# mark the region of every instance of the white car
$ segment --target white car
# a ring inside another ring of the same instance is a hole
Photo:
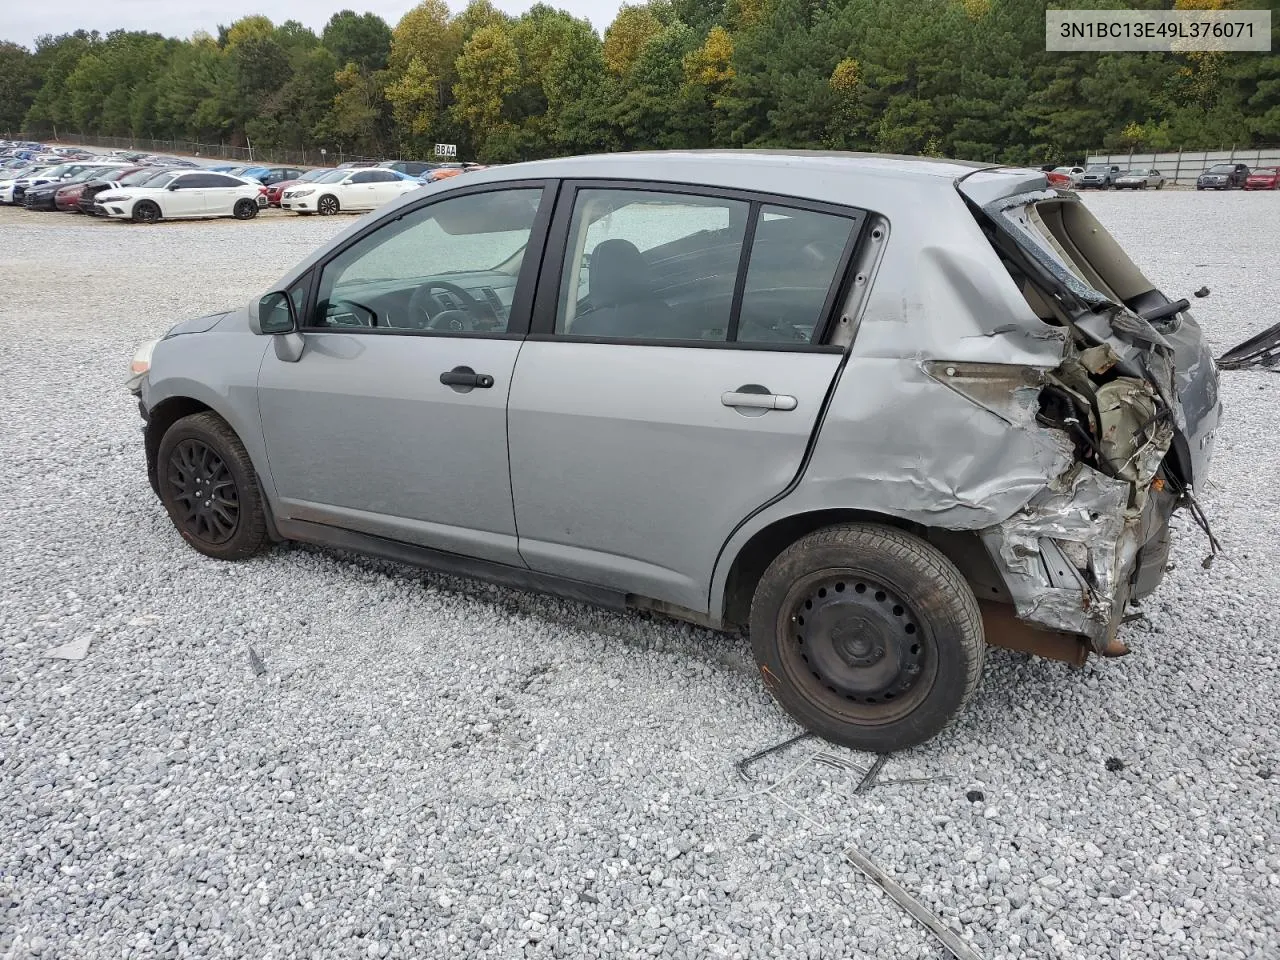
[[[1070,178],[1072,186],[1078,185],[1085,172],[1085,168],[1081,166],[1061,166],[1056,168],[1055,167],[1053,172],[1067,176]]]
[[[97,197],[96,203],[108,217],[152,224],[162,219],[233,217],[244,220],[253,218],[258,212],[262,188],[260,184],[223,173],[181,170],[169,172],[149,181],[145,185],[108,190]]]
[[[0,204],[14,204],[14,189],[18,182],[39,172],[43,168],[37,164],[23,167],[0,171]]]
[[[392,170],[376,168],[357,168],[334,171],[309,183],[300,183],[287,188],[281,196],[281,208],[305,215],[317,213],[323,216],[335,214],[342,210],[353,211],[365,211],[375,209],[407,192],[420,188],[422,184],[416,180],[406,179]]]

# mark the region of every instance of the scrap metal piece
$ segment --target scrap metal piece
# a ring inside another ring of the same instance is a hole
[[[1274,369],[1280,366],[1280,322],[1224,352],[1215,362],[1221,370],[1237,370],[1261,367]]]
[[[972,949],[951,930],[943,924],[941,920],[899,885],[854,845],[850,845],[841,852],[845,859],[862,872],[890,896],[896,903],[934,935],[957,960],[982,960],[981,955]]]
[[[738,774],[743,781],[749,783],[758,783],[758,778],[748,772],[748,768],[764,758],[784,750],[798,743],[802,742],[815,736],[813,733],[805,732],[780,743],[764,749],[738,761],[735,765]]]
[[[248,651],[249,657],[249,662],[255,676],[262,676],[267,672],[265,664],[254,648],[249,647]]]
[[[872,765],[866,772],[864,776],[854,791],[857,794],[863,794],[870,790],[875,784],[875,782],[881,770],[884,766],[888,758],[888,754],[879,754],[876,758]]]

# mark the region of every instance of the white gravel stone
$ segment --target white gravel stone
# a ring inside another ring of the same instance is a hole
[[[620,614],[355,557],[284,546],[245,564],[217,564],[184,547],[147,485],[135,402],[121,387],[134,346],[180,319],[243,303],[352,219],[289,218],[136,226],[0,208],[0,513],[0,957],[856,957],[937,958],[939,945],[839,855],[852,841],[988,958],[1258,958],[1280,956],[1280,517],[1276,504],[1280,377],[1261,371],[1223,374],[1224,420],[1205,506],[1228,556],[1205,571],[1203,537],[1181,516],[1172,572],[1127,634],[1135,653],[1081,669],[994,650],[976,702],[954,729],[888,764],[880,778],[947,777],[854,793],[858,775],[810,763],[772,796],[755,795],[733,775],[732,761],[795,732],[756,678],[745,641],[645,616]],[[1277,320],[1280,194],[1164,192],[1088,195],[1087,201],[1158,284],[1176,298],[1207,284],[1214,293],[1195,307],[1217,352]],[[812,745],[759,764],[762,788],[788,776]],[[85,636],[94,640],[84,661],[49,660],[46,651]],[[258,678],[245,661],[251,645],[269,666]]]

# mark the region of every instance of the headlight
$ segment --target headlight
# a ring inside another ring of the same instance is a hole
[[[158,340],[149,340],[140,345],[136,351],[130,365],[130,372],[135,375],[144,374],[149,371],[152,355]]]
[[[130,364],[130,375],[125,385],[131,392],[139,393],[141,382],[149,372],[152,356],[157,340],[149,340],[140,345],[136,351]]]
[[[315,188],[304,188],[301,189],[290,191],[291,197],[301,197],[310,195],[315,192]]]

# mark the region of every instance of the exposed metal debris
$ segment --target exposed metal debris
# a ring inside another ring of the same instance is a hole
[[[805,732],[773,746],[766,748],[738,761],[735,766],[739,776],[745,783],[757,783],[759,779],[749,772],[749,768],[765,757],[778,753],[794,745],[809,739],[814,738],[814,734]]]
[[[1273,369],[1280,369],[1280,322],[1226,351],[1216,362],[1219,368],[1225,370],[1234,370],[1258,368]]]
[[[899,885],[854,845],[850,845],[842,851],[843,857],[884,890],[894,901],[935,936],[956,960],[982,960],[981,955],[972,949],[951,930],[934,914]]]

